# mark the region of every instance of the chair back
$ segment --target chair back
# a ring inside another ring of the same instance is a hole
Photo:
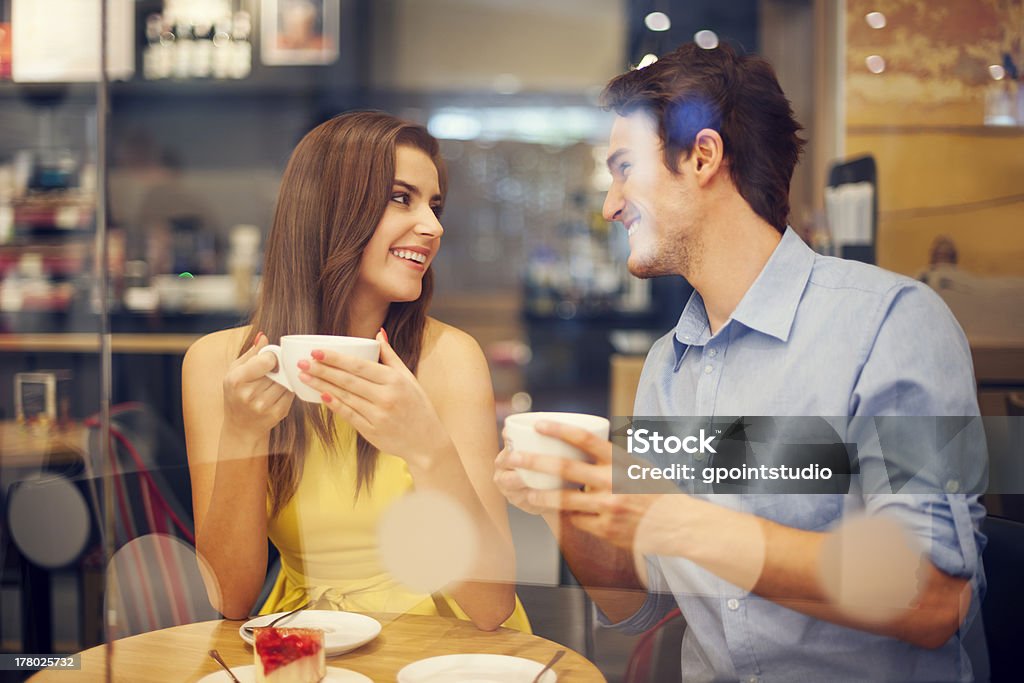
[[[115,613],[113,637],[121,637],[176,625],[218,618],[207,598],[196,556],[186,452],[182,440],[163,419],[141,404],[124,404],[111,408],[109,452],[103,460],[107,476],[100,479],[112,485],[114,554],[107,568],[107,606]],[[85,421],[93,430],[91,437],[94,453],[102,453],[98,418]]]
[[[982,604],[981,613],[988,650],[991,681],[995,683],[1020,680],[1019,657],[1024,640],[1019,633],[1020,614],[1024,614],[1024,592],[1020,587],[1021,577],[1024,577],[1024,523],[991,516],[984,520],[982,529],[988,540],[983,556],[987,583],[987,592]]]
[[[191,505],[191,489],[187,466],[187,456],[182,440],[164,420],[141,403],[125,403],[111,408],[110,451],[107,457],[94,464],[99,474],[104,466],[114,487],[115,547],[119,548],[130,541],[147,533],[169,533],[195,545]],[[97,416],[86,420],[86,425],[93,429],[90,438],[91,451],[98,455],[102,449]]]
[[[220,618],[209,602],[194,548],[177,537],[164,533],[147,533],[130,541],[115,552],[107,568],[106,579],[106,612],[111,615],[110,638],[120,638],[179,625]]]
[[[679,609],[677,608],[670,612],[655,625],[643,634],[636,643],[630,657],[624,677],[624,683],[659,683],[663,681],[681,681],[681,650],[683,638],[687,624]]]

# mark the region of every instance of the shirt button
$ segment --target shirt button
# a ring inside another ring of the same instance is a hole
[[[945,486],[946,492],[951,494],[956,493],[960,490],[960,484],[958,480],[953,479],[948,481]]]
[[[751,676],[747,679],[747,683],[758,683],[758,679],[757,676]]]
[[[734,611],[738,611],[740,604],[738,600],[734,598],[727,600],[727,606],[729,610]]]
[[[711,348],[708,352],[709,356],[713,358],[717,356],[717,349]]]
[[[702,452],[698,451],[694,456],[695,460],[699,461],[703,461],[705,458],[705,454]]]
[[[713,371],[713,367],[710,365],[706,365],[704,369],[704,374],[711,374]]]

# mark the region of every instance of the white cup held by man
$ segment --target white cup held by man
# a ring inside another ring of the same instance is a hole
[[[544,421],[565,424],[581,428],[604,440],[608,440],[609,428],[609,420],[599,416],[577,413],[547,412],[535,412],[510,415],[504,422],[505,446],[511,451],[540,454],[582,461],[586,460],[585,452],[559,439],[538,433],[534,427],[537,422]],[[517,467],[517,472],[527,486],[536,489],[552,490],[563,487],[563,480],[557,476]]]
[[[329,335],[286,335],[281,337],[280,345],[271,344],[262,348],[259,353],[273,353],[277,359],[277,369],[266,374],[267,377],[293,392],[302,400],[313,403],[322,403],[321,393],[299,380],[298,362],[304,359],[309,360],[313,350],[333,351],[375,362],[379,360],[380,347],[378,341],[366,338]]]

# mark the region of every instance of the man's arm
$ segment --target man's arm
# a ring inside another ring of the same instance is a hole
[[[647,569],[643,557],[635,557],[633,552],[616,546],[592,534],[582,531],[572,523],[572,515],[548,512],[543,515],[558,543],[569,568],[594,602],[612,622],[624,621],[639,611],[647,599]]]
[[[922,647],[938,647],[953,635],[967,612],[971,598],[970,581],[941,572],[928,557],[915,548],[910,534],[884,518],[867,519],[867,523],[882,525],[864,530],[847,524],[827,533],[797,529],[683,494],[652,495],[611,493],[611,445],[581,430],[559,424],[536,425],[539,432],[562,439],[590,454],[593,464],[524,453],[508,454],[508,465],[553,474],[584,485],[586,490],[527,491],[524,503],[538,511],[561,511],[561,518],[582,533],[604,541],[599,547],[580,543],[571,552],[603,575],[587,576],[592,585],[612,573],[602,564],[622,569],[622,552],[685,558],[734,585],[808,615],[845,626],[901,639]],[[577,543],[577,536],[568,536],[560,544]],[[607,547],[620,548],[614,554]]]
[[[575,515],[559,513],[556,509],[543,509],[530,505],[529,500],[532,490],[524,484],[513,463],[517,456],[506,449],[500,452],[495,461],[494,481],[509,502],[528,513],[541,515],[550,528],[571,571],[605,615],[615,622],[624,620],[636,613],[644,604],[646,597],[647,574],[646,565],[642,558],[635,558],[632,551],[618,546],[592,533],[584,532],[573,523]]]
[[[968,579],[953,577],[937,569],[927,557],[920,555],[892,523],[885,520],[864,520],[861,528],[843,528],[825,533],[800,530],[684,495],[665,496],[651,508],[651,515],[674,520],[675,533],[645,537],[644,527],[660,526],[653,518],[641,523],[637,541],[640,547],[658,545],[661,554],[687,558],[725,580],[796,611],[837,624],[903,640],[922,647],[940,647],[956,632],[970,605],[971,591]]]

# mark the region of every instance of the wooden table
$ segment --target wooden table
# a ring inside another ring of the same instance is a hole
[[[567,649],[566,654],[555,667],[558,679],[569,683],[604,682],[604,678],[596,667],[580,654],[545,639],[507,629],[490,632],[479,631],[471,623],[450,618],[412,615],[372,614],[384,625],[381,634],[372,642],[349,653],[328,659],[328,666],[337,666],[362,673],[375,681],[395,681],[398,671],[409,663],[428,657],[449,654],[484,653],[513,655],[546,663],[558,649]],[[220,668],[207,654],[210,649],[217,649],[229,666],[253,664],[253,650],[241,640],[237,630],[242,622],[221,620],[180,626],[126,638],[113,643],[113,681],[133,682],[195,681]],[[106,647],[98,646],[81,653],[82,667],[80,671],[41,671],[29,680],[33,683],[66,683],[76,681],[104,681],[107,656]]]

